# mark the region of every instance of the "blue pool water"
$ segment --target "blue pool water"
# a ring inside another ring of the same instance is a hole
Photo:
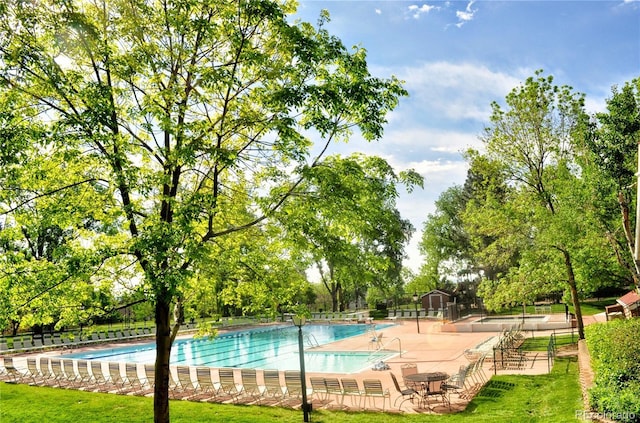
[[[177,340],[172,347],[171,364],[196,366],[291,370],[299,370],[298,329],[294,326],[278,326],[273,327],[239,331],[222,334],[211,340],[206,338]],[[367,325],[356,325],[307,325],[303,327],[303,335],[305,339],[305,369],[312,372],[349,373],[357,372],[372,366],[377,362],[391,357],[395,353],[383,352],[351,351],[316,351],[309,349],[308,340],[321,345],[347,338],[367,334]],[[155,343],[98,350],[67,355],[64,357],[81,359],[143,363],[153,363],[155,359]],[[389,326],[376,324],[376,330]]]

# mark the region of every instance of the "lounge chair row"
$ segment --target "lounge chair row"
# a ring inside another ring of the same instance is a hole
[[[405,310],[401,309],[396,310],[389,310],[388,313],[387,319],[394,320],[400,318],[416,318],[416,314],[420,318],[424,318],[428,317],[441,319],[445,311],[444,309],[420,309],[416,312],[415,310],[407,309]]]
[[[171,397],[199,401],[269,404],[295,407],[301,403],[302,387],[299,371],[290,371],[243,369],[238,371],[228,368],[217,369],[206,367],[176,366],[171,368],[169,385]],[[0,379],[9,382],[124,394],[141,395],[153,394],[154,385],[154,364],[138,365],[134,363],[104,362],[88,360],[75,360],[41,356],[26,359],[26,366],[16,366],[12,357],[4,357],[0,373]],[[364,409],[375,406],[375,398],[381,398],[383,411],[387,400],[390,405],[390,394],[379,379],[364,379],[362,389],[357,380],[352,378],[333,378],[311,377],[307,386],[308,397],[317,399],[317,406],[332,406],[332,398],[338,407],[345,407],[345,398],[350,396],[352,405]],[[262,380],[258,383],[258,373],[262,373]]]
[[[522,323],[520,323],[508,330],[503,331],[498,342],[493,348],[493,354],[488,358],[494,362],[493,366],[494,370],[517,369],[523,369],[530,359],[535,360],[537,353],[530,356],[521,349],[523,343],[525,339],[525,335],[522,331]]]
[[[154,328],[146,328],[128,329],[100,332],[95,332],[88,334],[80,332],[70,333],[62,333],[38,335],[20,336],[13,337],[10,342],[5,337],[0,342],[0,352],[30,352],[61,347],[84,345],[103,342],[112,342],[122,340],[128,340],[148,337],[153,336]]]
[[[461,365],[457,373],[453,375],[443,383],[442,387],[449,397],[448,403],[450,407],[450,394],[457,394],[459,398],[470,399],[481,389],[488,380],[484,371],[483,365],[487,354],[481,356],[475,361],[465,365]]]

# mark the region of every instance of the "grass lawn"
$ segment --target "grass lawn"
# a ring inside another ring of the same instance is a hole
[[[526,338],[521,348],[525,351],[546,351],[551,337],[546,336],[544,337]],[[571,334],[557,335],[556,338],[556,347],[561,347],[570,345],[577,344],[578,338],[577,332],[571,336]]]
[[[494,376],[463,412],[448,415],[408,414],[370,412],[348,412],[321,410],[313,410],[311,417],[312,422],[325,423],[463,422],[467,423],[488,422],[578,422],[575,410],[582,410],[581,394],[578,378],[577,357],[563,357],[557,359],[551,374],[534,376],[512,375]],[[30,423],[81,422],[85,423],[118,422],[151,422],[153,413],[153,402],[151,398],[94,393],[53,388],[0,383],[0,423]],[[302,413],[298,410],[264,406],[247,406],[201,403],[185,401],[171,401],[172,422],[214,422],[223,421],[227,423],[285,423],[302,421]],[[392,401],[397,396],[392,393]]]

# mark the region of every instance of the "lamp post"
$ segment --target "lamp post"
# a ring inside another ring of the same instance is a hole
[[[415,304],[416,317],[417,331],[418,335],[420,332],[419,320],[418,313],[418,300],[419,298],[417,292],[415,292],[413,296],[413,300]]]
[[[311,411],[311,404],[307,404],[306,374],[305,376],[304,349],[303,342],[302,327],[306,322],[306,318],[302,316],[297,315],[293,317],[293,321],[294,325],[298,327],[298,341],[299,345],[300,365],[301,388],[302,392],[302,407],[304,418],[304,422],[309,422],[309,414]]]

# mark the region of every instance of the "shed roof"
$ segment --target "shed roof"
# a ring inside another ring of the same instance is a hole
[[[442,290],[434,289],[420,296],[420,298],[422,298],[428,296],[432,294],[437,294],[441,295],[452,296],[453,294]]]
[[[617,300],[618,303],[624,306],[629,306],[637,303],[640,302],[640,296],[635,290],[629,292],[623,296],[618,299]]]

